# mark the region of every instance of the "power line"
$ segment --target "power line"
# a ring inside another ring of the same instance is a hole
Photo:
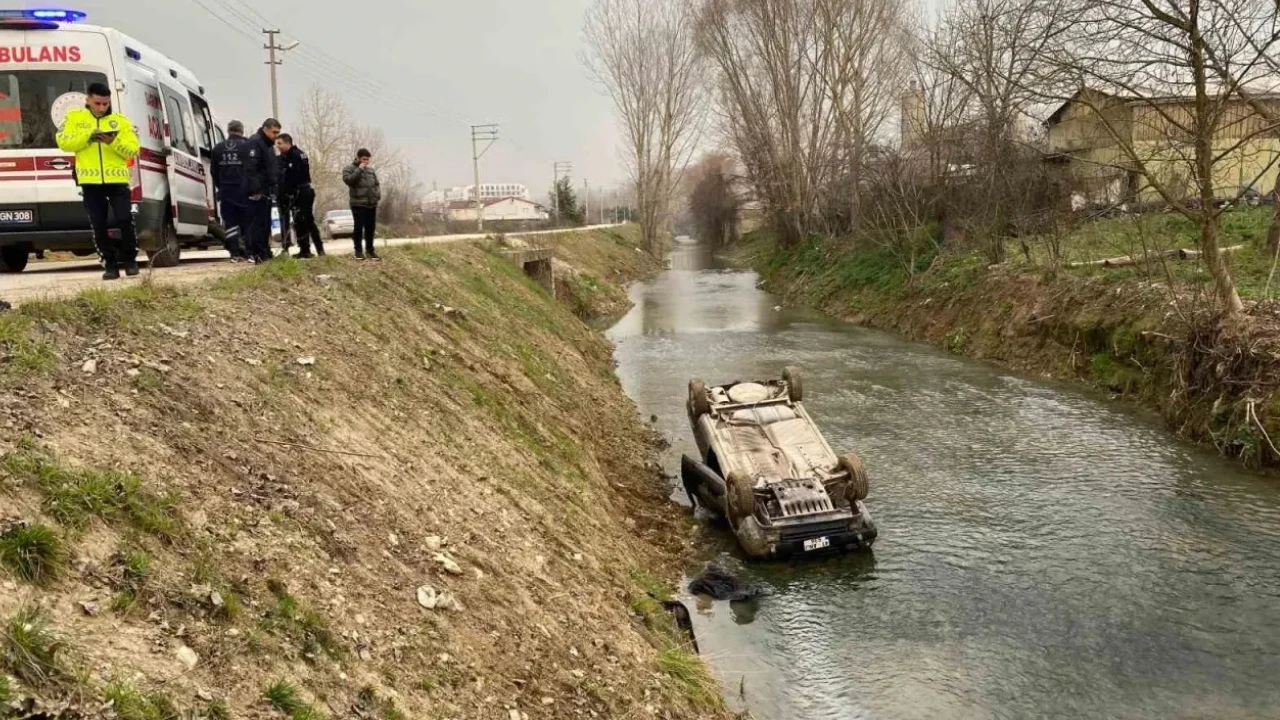
[[[342,84],[348,89],[376,101],[390,101],[408,108],[425,112],[466,125],[466,120],[446,110],[432,106],[418,99],[411,99],[398,95],[383,82],[319,48],[314,44],[303,44],[298,50],[298,57],[305,56],[305,65],[316,75],[325,80]],[[255,10],[248,7],[251,17],[229,3],[234,1],[247,7],[241,0],[210,0],[249,26],[261,23],[271,27],[277,25]]]
[[[192,0],[194,3],[202,8],[217,20],[232,30],[253,42],[257,44],[258,40],[257,37],[242,28],[235,25],[221,16],[201,0]]]
[[[291,63],[314,78],[337,85],[350,92],[374,102],[385,102],[413,111],[426,113],[465,126],[470,122],[448,110],[429,105],[419,98],[409,98],[399,94],[395,90],[376,78],[321,49],[314,43],[302,43],[293,51]],[[278,27],[271,20],[241,0],[191,0],[219,22],[256,45],[260,43],[258,36],[259,26]],[[507,137],[507,142],[513,149],[531,159],[536,159],[535,154],[513,139]],[[237,25],[206,3],[212,3],[244,26]]]

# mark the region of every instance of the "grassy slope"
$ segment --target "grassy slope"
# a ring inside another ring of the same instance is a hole
[[[1263,303],[1241,327],[1224,328],[1208,320],[1207,274],[1198,260],[1173,260],[1123,268],[1094,267],[1054,271],[1045,268],[1046,244],[1042,238],[1029,242],[1032,260],[1025,259],[1020,242],[1010,242],[1008,263],[991,268],[979,255],[923,255],[916,261],[917,275],[910,279],[899,260],[887,252],[849,242],[816,239],[784,251],[761,232],[735,251],[739,261],[760,269],[768,287],[793,302],[816,307],[837,316],[944,345],[947,349],[1032,372],[1084,380],[1159,410],[1175,430],[1253,465],[1280,465],[1280,457],[1266,436],[1280,443],[1280,352],[1280,330]],[[1194,230],[1181,218],[1159,215],[1101,220],[1085,226],[1061,241],[1067,262],[1117,257],[1155,248],[1191,247]],[[1263,300],[1274,257],[1263,246],[1270,208],[1253,208],[1232,212],[1225,218],[1223,245],[1246,245],[1229,257],[1242,295],[1249,300]]]
[[[688,546],[689,526],[666,506],[665,486],[650,468],[654,441],[617,385],[608,344],[511,265],[482,248],[467,245],[392,250],[381,265],[330,257],[307,265],[285,260],[186,290],[137,285],[118,293],[88,292],[75,300],[30,304],[0,316],[0,584],[0,702],[72,707],[88,715],[109,699],[121,718],[254,717],[507,718],[511,708],[530,718],[620,717],[658,708],[674,717],[722,717],[716,686],[677,640],[650,591],[660,596]],[[656,267],[636,258],[629,236],[553,239],[569,261],[600,276],[616,266],[632,277]],[[454,594],[462,610],[424,610],[416,600],[421,584]]]

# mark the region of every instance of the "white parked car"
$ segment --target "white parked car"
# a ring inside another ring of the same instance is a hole
[[[354,218],[351,210],[346,209],[328,211],[323,217],[324,233],[327,239],[340,238],[351,238],[354,234]]]

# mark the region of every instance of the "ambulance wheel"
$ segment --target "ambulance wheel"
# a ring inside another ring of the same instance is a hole
[[[161,229],[161,236],[158,240],[156,249],[147,251],[150,268],[176,267],[180,263],[181,248],[173,223],[166,222]]]
[[[707,414],[710,412],[710,404],[704,381],[696,379],[690,381],[688,388],[690,409],[695,419]]]
[[[789,397],[792,402],[802,402],[803,398],[803,387],[800,370],[792,366],[787,366],[783,372],[783,380],[787,383],[788,387]]]
[[[29,257],[29,250],[27,246],[20,244],[0,247],[0,272],[5,273],[19,273],[23,271],[28,263]]]
[[[735,526],[740,522],[754,514],[755,504],[751,478],[745,474],[737,471],[729,473],[727,480],[726,507],[728,516]]]
[[[846,486],[846,497],[852,507],[857,502],[866,499],[869,493],[869,478],[862,460],[857,454],[850,453],[839,457],[839,469],[849,474],[850,478]]]

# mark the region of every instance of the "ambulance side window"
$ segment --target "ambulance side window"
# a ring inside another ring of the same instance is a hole
[[[214,125],[208,104],[201,98],[192,92],[190,96],[195,124],[198,132],[201,155],[205,157],[211,157],[211,151],[218,142],[215,136]]]
[[[189,131],[194,129],[192,124],[190,106],[186,99],[179,94],[166,88],[164,91],[166,111],[169,113],[168,122],[170,134],[170,145],[174,148],[190,155],[197,155],[193,133]]]

